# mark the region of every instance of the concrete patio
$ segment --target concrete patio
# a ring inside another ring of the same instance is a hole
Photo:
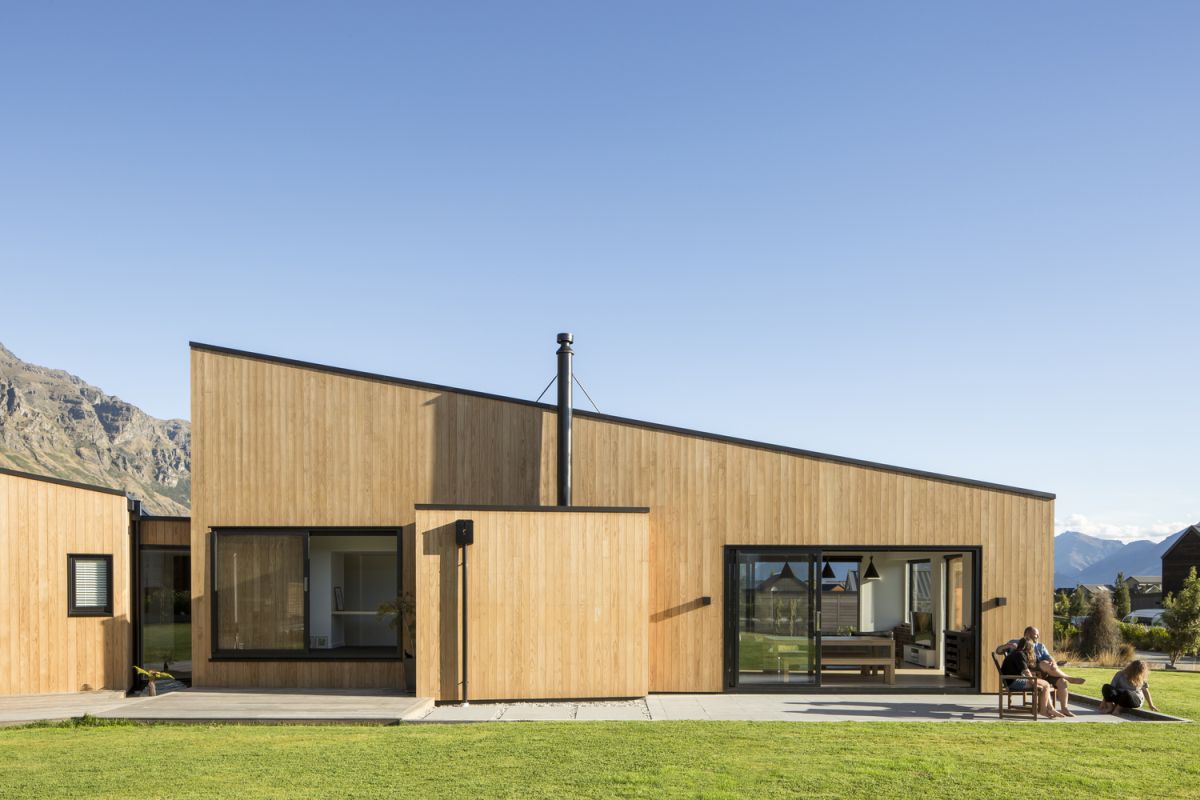
[[[146,722],[201,722],[395,724],[425,715],[434,707],[431,700],[386,690],[315,689],[293,690],[188,689],[152,697],[125,698],[120,692],[104,692],[0,698],[0,724],[15,724],[46,720],[64,720],[88,714],[103,719],[119,719]]]
[[[950,722],[954,721],[999,722],[995,695],[705,694],[654,694],[644,700],[600,702],[485,703],[437,706],[419,720],[426,723],[608,720],[701,720],[823,722],[865,721],[904,722]],[[1138,721],[1131,717],[1100,714],[1091,705],[1073,704],[1072,711],[1078,716],[1051,723],[1079,724],[1084,723],[1111,724]],[[1017,724],[1031,718],[1006,718],[1002,721]]]
[[[149,698],[126,698],[117,692],[93,692],[73,694],[0,698],[0,725],[75,718],[87,714],[100,718],[150,722],[184,722],[368,724],[554,721],[650,721],[695,720],[821,722],[951,722],[955,721],[1000,722],[994,695],[770,694],[663,694],[637,700],[554,702],[486,703],[435,706],[431,700],[384,690],[288,690],[189,689]],[[1099,714],[1093,706],[1082,702],[1071,705],[1077,717],[1043,724],[1115,724],[1140,721],[1135,717]],[[1015,724],[1031,721],[1021,717],[1003,720]]]

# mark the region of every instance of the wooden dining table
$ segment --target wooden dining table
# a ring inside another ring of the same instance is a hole
[[[874,674],[876,670],[882,668],[884,682],[890,685],[895,685],[895,640],[889,637],[877,636],[821,636],[821,666],[859,666],[865,674]]]

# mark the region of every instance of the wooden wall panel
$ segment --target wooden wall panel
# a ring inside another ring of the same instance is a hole
[[[443,701],[461,700],[461,575],[453,525],[458,518],[474,519],[475,543],[468,548],[468,683],[470,700],[638,697],[648,692],[649,516],[643,513],[417,510],[418,694]]]
[[[140,522],[140,541],[141,545],[190,547],[191,526],[189,518],[143,518]]]
[[[722,678],[722,547],[733,544],[981,546],[984,600],[1007,597],[1007,606],[985,605],[981,623],[984,648],[1016,635],[1028,623],[1051,628],[1053,499],[937,479],[577,414],[575,418],[574,499],[577,505],[651,507],[649,661],[651,691],[720,691]],[[280,681],[383,681],[360,664],[324,665],[299,674],[292,665],[211,664],[198,655],[208,652],[206,534],[211,525],[414,525],[416,503],[550,505],[556,502],[555,414],[543,408],[468,394],[200,349],[193,351],[193,524],[196,678],[199,685],[300,685]],[[993,672],[984,659],[981,671],[987,691],[996,688]],[[714,598],[708,607],[696,603],[704,595]]]
[[[130,577],[129,514],[124,496],[0,473],[0,696],[127,688],[131,682]],[[68,617],[67,554],[101,554],[113,556],[113,615],[102,617]]]

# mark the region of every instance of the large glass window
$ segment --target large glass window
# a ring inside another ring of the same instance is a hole
[[[225,530],[214,532],[215,656],[390,658],[398,656],[397,627],[377,614],[380,604],[397,599],[399,584],[398,530],[385,531]]]
[[[216,537],[215,584],[218,603],[216,647],[223,651],[299,651],[305,649],[305,538],[304,534],[255,532],[251,533],[221,533]]]

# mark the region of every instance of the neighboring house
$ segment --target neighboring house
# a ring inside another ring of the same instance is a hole
[[[194,685],[211,687],[398,688],[415,681],[416,693],[442,701],[643,696],[648,693],[793,690],[996,691],[995,669],[980,669],[980,657],[1030,624],[1051,627],[1053,494],[576,410],[572,407],[569,336],[561,336],[558,403],[551,405],[200,344],[191,348],[193,463],[191,519],[146,519],[118,493],[77,486],[71,491],[109,503],[104,532],[82,518],[56,533],[12,528],[0,512],[0,553],[25,559],[0,591],[32,580],[51,601],[39,639],[61,648],[69,625],[93,624],[105,670],[56,682],[24,670],[17,692],[127,687],[133,661],[190,673]],[[66,553],[110,556],[112,603],[105,616],[77,622],[67,616]],[[887,687],[883,670],[854,666],[855,642],[834,635],[847,629],[876,632],[909,666]],[[413,623],[393,626],[375,610],[400,596],[412,599]],[[19,613],[7,621],[10,640],[0,651],[0,675],[18,650],[12,638],[32,635]],[[64,538],[52,559],[29,561],[39,535]],[[58,672],[55,651],[39,649],[35,669]],[[44,501],[52,506],[82,502],[65,496]]]
[[[1191,525],[1162,556],[1162,591],[1166,594],[1177,594],[1183,589],[1183,583],[1189,572],[1194,566],[1200,572],[1200,526]]]
[[[1108,585],[1095,584],[1089,583],[1080,583],[1077,588],[1082,589],[1088,601],[1090,602],[1095,599],[1097,595],[1102,594],[1111,595],[1113,591],[1113,587]]]
[[[1132,611],[1147,609],[1156,609],[1161,606],[1162,596],[1162,576],[1144,576],[1129,576],[1123,581],[1129,590],[1131,603],[1130,607]]]

